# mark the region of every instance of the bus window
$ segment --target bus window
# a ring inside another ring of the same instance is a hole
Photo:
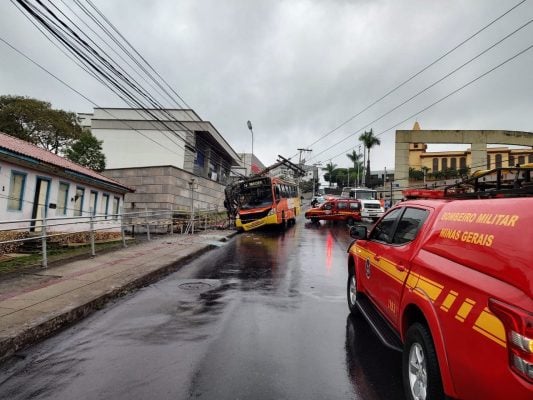
[[[270,205],[273,203],[271,187],[269,186],[260,186],[258,187],[252,187],[242,191],[243,200],[242,201],[241,209],[251,209],[257,207],[262,207]]]

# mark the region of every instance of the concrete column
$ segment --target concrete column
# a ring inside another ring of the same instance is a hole
[[[401,189],[406,189],[409,185],[409,144],[411,141],[411,135],[407,132],[398,132],[397,130],[396,135],[395,160],[395,173],[394,171],[395,178],[394,182],[398,184]]]
[[[206,178],[210,179],[209,176],[209,171],[211,159],[211,149],[209,148],[208,147],[205,151],[205,161],[203,175]]]
[[[471,144],[471,157],[472,163],[470,167],[472,172],[477,170],[481,170],[486,169],[487,145],[487,144],[483,142],[478,141]]]

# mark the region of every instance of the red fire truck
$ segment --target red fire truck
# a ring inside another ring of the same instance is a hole
[[[497,170],[479,174],[455,188],[444,190],[442,198],[409,199],[394,206],[369,232],[363,224],[352,227],[350,233],[355,240],[349,247],[347,291],[348,305],[352,314],[363,315],[386,345],[403,352],[403,382],[408,399],[439,399],[446,397],[465,399],[533,399],[533,179],[533,168],[513,168],[514,181],[502,181]],[[488,179],[495,173],[500,179]]]

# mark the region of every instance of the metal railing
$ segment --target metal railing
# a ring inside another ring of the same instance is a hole
[[[25,242],[40,243],[42,258],[41,264],[45,269],[48,265],[48,242],[82,234],[89,236],[89,241],[82,244],[90,244],[91,256],[96,256],[96,237],[98,232],[104,231],[120,233],[120,239],[123,247],[127,247],[126,235],[130,235],[135,237],[145,235],[147,240],[151,240],[151,236],[155,234],[194,234],[195,232],[212,229],[229,228],[229,223],[226,213],[222,213],[215,210],[199,211],[194,212],[177,210],[150,210],[113,214],[91,214],[87,216],[63,217],[47,217],[43,207],[40,218],[18,220],[0,221],[0,236],[25,236],[6,240],[0,241],[0,255],[10,252],[3,249],[8,245],[18,250]]]

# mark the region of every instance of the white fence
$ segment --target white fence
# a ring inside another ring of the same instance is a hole
[[[25,242],[33,242],[39,244],[42,257],[41,265],[46,268],[48,264],[48,253],[47,244],[52,241],[60,241],[62,237],[70,237],[81,234],[89,235],[87,244],[91,246],[91,256],[95,256],[96,237],[98,232],[112,232],[117,233],[116,239],[122,241],[122,246],[127,248],[126,235],[146,235],[146,240],[151,240],[151,234],[193,234],[199,230],[229,228],[229,222],[225,213],[211,212],[202,212],[192,213],[185,211],[161,210],[146,210],[144,211],[114,214],[96,214],[87,216],[43,218],[35,219],[0,221],[0,234],[4,239],[10,236],[14,238],[0,241],[0,255],[11,252],[5,248],[18,248]]]

